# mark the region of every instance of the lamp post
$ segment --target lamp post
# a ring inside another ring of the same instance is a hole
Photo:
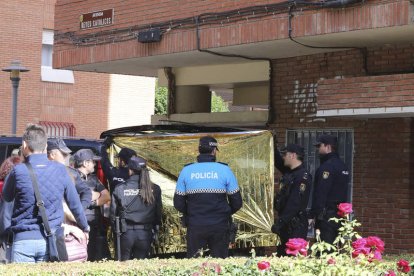
[[[18,90],[20,78],[20,72],[26,72],[31,71],[21,65],[20,61],[15,60],[11,62],[10,66],[2,69],[2,71],[6,72],[10,72],[10,79],[12,82],[13,93],[12,114],[12,134],[15,135],[16,133],[17,107],[17,102]]]

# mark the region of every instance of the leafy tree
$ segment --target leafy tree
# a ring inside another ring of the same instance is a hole
[[[160,115],[167,114],[168,92],[168,89],[165,87],[161,87],[158,85],[158,81],[157,79],[155,90],[155,114]]]
[[[229,112],[228,104],[219,96],[214,92],[212,92],[211,105],[211,112]]]
[[[155,93],[155,114],[160,115],[167,114],[168,94],[168,89],[165,87],[161,87],[158,85],[158,81],[156,82]],[[229,112],[228,104],[219,96],[214,92],[212,92],[211,107],[211,112]]]

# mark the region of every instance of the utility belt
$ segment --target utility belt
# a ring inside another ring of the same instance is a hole
[[[329,208],[325,208],[318,214],[317,219],[318,220],[328,220],[333,217],[335,217],[337,213],[337,209],[335,208],[327,207]]]
[[[127,230],[150,230],[152,229],[152,225],[150,224],[127,224]]]
[[[306,211],[301,211],[296,215],[286,224],[287,230],[287,231],[289,234],[293,233],[296,229],[301,227],[304,226],[307,221],[307,218]]]
[[[125,218],[121,218],[120,221],[120,232],[123,233],[127,231],[128,230],[151,230],[153,226],[152,224],[138,224],[128,223]]]

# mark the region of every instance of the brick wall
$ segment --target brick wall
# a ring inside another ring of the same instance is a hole
[[[322,79],[347,78],[364,76],[363,61],[361,52],[357,50],[346,51],[275,60],[273,63],[275,68],[273,83],[274,87],[275,123],[270,126],[277,130],[279,144],[284,143],[286,129],[303,128],[354,128],[354,167],[353,182],[354,186],[353,201],[357,219],[362,223],[361,231],[363,235],[377,235],[385,240],[387,253],[411,252],[414,247],[413,200],[414,189],[412,168],[414,155],[413,148],[413,122],[412,118],[363,119],[315,118],[315,114],[320,100],[318,93],[318,81]],[[394,47],[373,48],[368,51],[369,72],[399,71],[404,69],[406,63],[412,62],[412,45]],[[399,66],[393,60],[391,52],[405,53],[405,57],[400,58],[409,60]],[[331,97],[335,97],[335,91],[331,91]]]
[[[318,83],[318,110],[335,109],[367,108],[390,107],[403,107],[414,106],[414,74],[395,74],[393,75],[360,77],[340,79],[331,79],[323,80]]]
[[[0,31],[2,35],[2,42],[0,46],[0,67],[3,68],[8,66],[12,60],[16,59],[21,61],[23,65],[30,69],[30,72],[21,74],[18,99],[17,126],[17,135],[21,135],[27,123],[44,121],[72,123],[75,127],[77,137],[98,138],[100,133],[111,127],[118,127],[125,126],[126,116],[136,118],[141,117],[134,121],[138,124],[150,123],[149,115],[153,113],[154,89],[150,86],[142,87],[146,84],[137,77],[129,76],[118,81],[110,78],[109,74],[74,72],[75,84],[70,84],[41,81],[41,63],[42,35],[43,29],[54,29],[54,7],[56,0],[29,1],[25,0],[17,4],[13,1],[0,1]],[[0,72],[0,96],[2,105],[1,109],[0,134],[11,134],[12,96],[12,88],[8,73]],[[135,104],[135,108],[127,108],[123,110],[124,115],[115,111],[109,114],[110,100],[114,101],[112,105],[130,106]],[[125,96],[117,97],[128,93],[134,93],[132,97]],[[148,99],[139,101],[140,96]],[[112,123],[108,122],[111,115]]]
[[[282,2],[284,1],[253,1],[248,0],[204,1],[137,1],[133,0],[119,1],[106,0],[98,1],[89,0],[77,1],[57,0],[55,23],[59,33],[71,32],[75,35],[80,35],[96,33],[106,30],[125,28],[195,16],[205,13],[227,11],[250,6]],[[324,9],[316,11],[301,11],[295,12],[292,22],[293,36],[298,37],[320,35],[332,33],[406,25],[411,24],[412,13],[409,1],[382,1],[372,0],[360,5],[338,9]],[[164,34],[162,40],[158,43],[142,44],[133,39],[125,42],[112,43],[110,38],[107,44],[87,47],[79,47],[68,42],[57,44],[54,60],[54,67],[61,68],[67,66],[102,62],[114,60],[191,51],[197,50],[195,26],[188,29],[174,29]],[[262,19],[244,19],[236,22],[202,26],[200,30],[200,48],[212,48],[261,42],[288,38],[288,17],[287,12],[266,17]],[[79,17],[81,13],[115,8],[114,25],[97,29],[79,30]]]

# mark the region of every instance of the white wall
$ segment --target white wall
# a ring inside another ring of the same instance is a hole
[[[155,78],[112,74],[110,77],[110,90],[108,114],[108,129],[147,124],[151,124],[151,117],[154,113],[155,91]]]

